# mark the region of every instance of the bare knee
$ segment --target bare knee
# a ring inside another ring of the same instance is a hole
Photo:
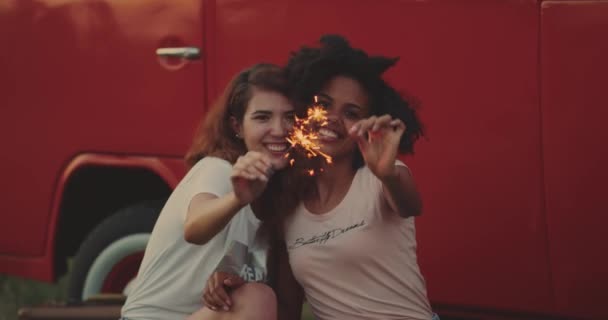
[[[232,308],[235,313],[244,315],[246,319],[264,320],[269,319],[276,320],[277,300],[274,291],[267,285],[259,283],[247,283],[232,292],[231,297],[233,301],[233,306]]]
[[[231,293],[234,299],[245,298],[249,301],[253,300],[257,300],[257,302],[261,302],[276,303],[276,296],[272,288],[265,284],[259,283],[246,283]]]
[[[205,307],[203,307],[193,314],[189,316],[186,320],[229,320],[233,318],[233,316],[229,313],[221,311],[214,311]]]
[[[186,320],[236,320],[240,319],[255,320],[277,320],[277,304],[275,292],[269,286],[258,283],[247,283],[230,293],[232,304],[229,312],[221,310],[215,311],[205,308],[201,309]]]

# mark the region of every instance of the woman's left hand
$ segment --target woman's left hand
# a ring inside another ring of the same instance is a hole
[[[384,115],[379,117],[373,116],[369,118],[361,120],[351,127],[349,134],[357,140],[360,150],[367,165],[374,174],[381,180],[385,178],[393,176],[397,174],[395,163],[401,138],[405,131],[406,127],[404,123],[398,119],[392,119],[390,115]]]
[[[239,275],[216,271],[212,274],[203,290],[203,297],[202,301],[205,306],[214,311],[229,311],[232,305],[232,301],[228,292],[227,289],[235,289],[246,283]]]

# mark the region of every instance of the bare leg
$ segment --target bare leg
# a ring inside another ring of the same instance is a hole
[[[257,320],[277,320],[277,304],[276,297],[273,290],[266,285],[258,283],[247,283],[232,292],[231,296],[233,304],[230,311],[214,311],[207,308],[203,308],[190,316],[187,320],[234,320],[238,319]]]

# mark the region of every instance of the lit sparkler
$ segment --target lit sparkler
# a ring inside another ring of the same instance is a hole
[[[320,151],[320,147],[318,130],[328,124],[327,117],[327,112],[323,106],[318,103],[318,97],[314,96],[314,104],[308,108],[306,117],[301,119],[296,116],[293,130],[287,139],[291,145],[289,151],[285,156],[287,158],[291,158],[289,162],[292,167],[295,163],[295,159],[292,155],[293,152],[301,152],[305,154],[307,158],[311,159],[319,156],[323,158],[327,164],[332,164],[332,157]],[[316,174],[314,169],[308,169],[307,173],[312,176]]]

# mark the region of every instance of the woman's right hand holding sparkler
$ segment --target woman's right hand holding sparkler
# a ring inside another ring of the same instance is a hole
[[[232,170],[231,179],[233,185],[234,193],[241,205],[247,205],[261,195],[265,188],[269,179],[274,171],[269,156],[257,151],[250,151],[243,156],[239,157]]]

